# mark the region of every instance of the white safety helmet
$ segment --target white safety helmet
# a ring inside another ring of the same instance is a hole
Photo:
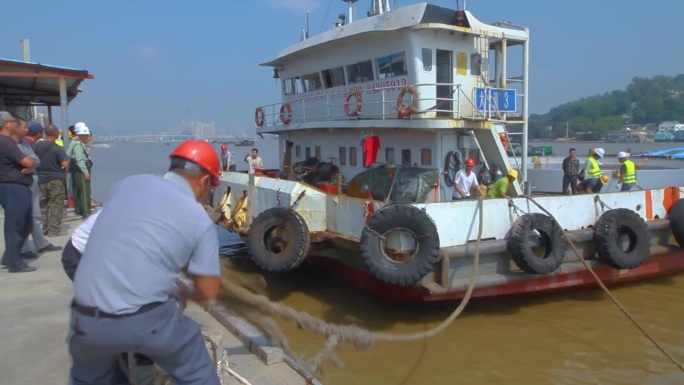
[[[594,153],[600,157],[603,157],[604,155],[604,149],[602,148],[596,148],[594,152]]]
[[[627,158],[628,156],[626,152],[622,151],[620,151],[617,155],[617,156],[619,159],[623,158]]]
[[[91,135],[91,134],[88,127],[84,124],[83,123],[80,125],[75,126],[75,134],[78,135]]]

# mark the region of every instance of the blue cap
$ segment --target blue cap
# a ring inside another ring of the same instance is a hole
[[[28,126],[28,131],[30,132],[37,133],[45,131],[43,125],[37,122],[31,122]]]

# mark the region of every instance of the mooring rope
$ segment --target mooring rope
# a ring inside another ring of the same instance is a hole
[[[524,195],[523,197],[530,201],[544,213],[550,217],[559,228],[563,236],[572,249],[574,253],[584,266],[590,273],[601,288],[608,296],[612,301],[655,347],[662,352],[664,356],[668,358],[674,365],[678,367],[680,371],[684,372],[684,366],[675,358],[653,337],[650,334],[621,303],[611,292],[605,285],[600,278],[586,261],[580,254],[573,242],[569,238],[566,232],[554,216],[529,195]]]
[[[481,239],[483,231],[483,197],[479,197],[478,201],[479,223],[473,263],[473,269],[469,284],[465,294],[458,307],[439,325],[427,331],[409,334],[376,333],[355,325],[341,325],[328,323],[305,312],[299,311],[280,303],[272,302],[267,296],[253,293],[246,289],[229,281],[225,278],[221,278],[222,286],[230,295],[238,301],[251,306],[267,314],[296,323],[300,329],[312,332],[326,337],[325,347],[315,355],[308,365],[313,374],[321,371],[324,364],[331,360],[341,366],[339,359],[334,352],[335,348],[341,343],[352,342],[357,349],[368,349],[377,342],[408,342],[426,339],[434,336],[446,330],[463,311],[467,305],[472,295],[478,274]]]

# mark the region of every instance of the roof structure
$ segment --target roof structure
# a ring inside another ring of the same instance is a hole
[[[31,106],[35,105],[54,106],[60,106],[60,94],[59,79],[64,77],[66,89],[67,104],[69,103],[78,95],[81,82],[86,79],[94,79],[94,76],[84,69],[79,69],[46,65],[0,58],[0,97],[6,106]]]

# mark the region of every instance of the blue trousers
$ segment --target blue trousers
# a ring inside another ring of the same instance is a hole
[[[94,317],[83,315],[72,309],[69,334],[67,340],[73,361],[71,372],[71,385],[110,385],[120,352],[135,352],[143,354],[151,359],[169,374],[177,385],[220,385],[218,377],[197,323],[182,314],[182,310],[174,300],[169,300],[163,304],[146,312],[118,318]]]
[[[4,225],[5,251],[2,258],[2,264],[7,266],[8,270],[11,272],[22,269],[27,264],[21,259],[20,252],[23,244],[31,232],[33,226],[32,209],[32,194],[30,188],[26,186],[14,183],[0,183],[0,206],[3,207],[5,215]]]

